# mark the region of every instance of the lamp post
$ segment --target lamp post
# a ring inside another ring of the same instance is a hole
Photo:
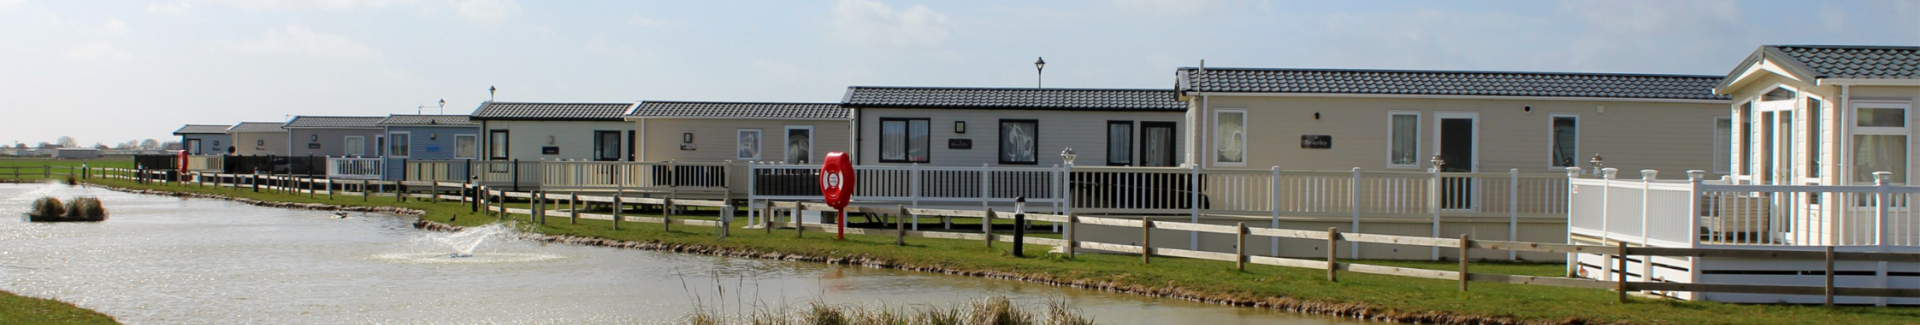
[[[1036,68],[1037,78],[1036,88],[1043,88],[1043,70],[1046,63],[1042,57],[1038,58],[1034,64]]]
[[[1023,257],[1024,243],[1024,234],[1026,218],[1024,214],[1025,196],[1016,197],[1015,203],[1014,238],[1012,248],[1012,255],[1016,257]]]
[[[1595,174],[1599,174],[1604,165],[1604,161],[1601,155],[1597,154],[1591,158],[1589,162],[1593,166]]]
[[[1060,155],[1062,158],[1064,163],[1068,165],[1072,165],[1076,159],[1077,155],[1071,147],[1067,147],[1062,151]]]
[[[1430,162],[1432,165],[1432,172],[1438,173],[1442,171],[1442,166],[1444,166],[1446,162],[1440,155],[1435,155],[1430,158]]]

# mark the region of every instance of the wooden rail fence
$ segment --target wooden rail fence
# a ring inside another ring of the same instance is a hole
[[[1629,291],[1667,291],[1823,295],[1830,305],[1834,296],[1920,297],[1920,288],[1882,288],[1834,287],[1833,261],[1920,262],[1920,254],[1883,252],[1834,252],[1832,247],[1817,251],[1752,248],[1673,248],[1587,245],[1471,239],[1467,234],[1458,239],[1341,232],[1334,228],[1318,231],[1203,224],[1160,220],[1026,213],[1025,220],[1061,223],[1066,229],[1061,239],[1028,236],[1021,239],[1027,244],[1073,248],[1061,250],[1070,258],[1080,249],[1141,255],[1143,263],[1150,264],[1153,256],[1174,257],[1234,262],[1239,269],[1251,264],[1326,270],[1327,281],[1338,281],[1339,272],[1385,275],[1458,281],[1460,291],[1467,291],[1470,281],[1615,290],[1624,302]],[[469,183],[348,180],[278,175],[189,173],[176,182],[186,186],[204,186],[273,191],[306,195],[390,196],[400,200],[425,198],[430,200],[457,201],[502,218],[525,214],[531,221],[545,223],[551,214],[565,214],[571,224],[581,219],[609,220],[616,230],[622,222],[660,224],[663,230],[676,225],[718,227],[721,239],[729,236],[738,207],[729,200],[707,200],[629,197],[621,195],[583,195],[579,193],[519,192],[489,188]],[[1339,242],[1390,244],[1455,249],[1464,257],[1471,250],[1611,255],[1624,270],[1629,256],[1651,256],[1820,260],[1826,262],[1825,286],[1791,286],[1748,284],[1723,284],[1626,281],[1626,272],[1617,272],[1615,281],[1470,272],[1470,263],[1462,259],[1457,270],[1439,270],[1340,262],[1336,252]],[[1013,236],[992,232],[992,219],[1017,217],[1014,213],[988,210],[915,209],[900,207],[848,207],[846,212],[895,215],[894,229],[847,228],[848,234],[896,237],[896,244],[904,245],[906,237],[983,241],[989,247],[995,242],[1013,242]],[[1235,235],[1243,248],[1251,236],[1326,241],[1327,256],[1324,260],[1247,255],[1244,248],[1231,253],[1152,247],[1152,229],[1174,230]],[[55,167],[10,167],[14,179],[22,178],[21,169],[40,169],[39,176],[70,175],[163,183],[164,172],[115,168],[70,168],[64,173],[54,173]],[[983,227],[977,232],[921,231],[904,229],[902,221],[912,217],[981,218]],[[1142,229],[1140,245],[1079,240],[1075,234],[1083,224]],[[768,233],[790,227],[798,235],[808,231],[836,232],[837,225],[782,222],[764,217],[758,226]],[[835,211],[823,203],[768,201],[754,208],[771,217],[773,209],[791,209],[795,211]],[[673,218],[674,209],[687,207],[715,208],[721,212],[718,220]],[[659,206],[663,212],[660,217],[623,215],[626,205]],[[580,208],[593,202],[611,205],[610,213],[586,213]],[[528,208],[513,208],[504,203],[512,199],[521,199],[533,204]]]

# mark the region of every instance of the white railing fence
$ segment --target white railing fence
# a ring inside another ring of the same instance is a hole
[[[202,172],[218,172],[223,170],[225,166],[224,160],[224,156],[214,155],[196,155],[187,157],[187,168],[189,171]]]
[[[341,179],[379,179],[383,172],[382,167],[382,158],[335,157],[326,157],[326,174],[328,178]]]
[[[1909,204],[1920,197],[1920,187],[1895,185],[1882,179],[1875,185],[1826,186],[1818,185],[1747,185],[1732,181],[1706,181],[1695,170],[1689,181],[1619,180],[1614,169],[1606,169],[1598,179],[1573,179],[1568,217],[1570,233],[1611,241],[1625,241],[1665,247],[1756,246],[1847,246],[1920,247],[1920,217]],[[1654,174],[1658,171],[1646,170],[1642,174]]]
[[[469,170],[473,167],[473,160],[465,159],[456,159],[452,160],[404,160],[404,166],[402,170],[404,176],[403,180],[412,182],[423,181],[442,181],[461,182],[468,181],[470,176]]]
[[[542,188],[587,189],[620,189],[640,191],[661,190],[686,190],[701,189],[724,190],[729,187],[729,163],[636,162],[578,161],[543,161],[539,169]]]

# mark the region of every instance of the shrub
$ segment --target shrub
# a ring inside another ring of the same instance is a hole
[[[106,212],[97,197],[76,197],[69,201],[65,213],[65,217],[70,220],[103,220],[106,216]]]
[[[66,215],[66,209],[62,202],[56,198],[50,197],[43,197],[35,200],[32,204],[32,209],[30,214],[37,217],[57,217]]]

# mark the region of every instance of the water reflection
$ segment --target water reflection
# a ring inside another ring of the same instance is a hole
[[[695,306],[747,311],[798,308],[814,301],[835,304],[947,307],[984,297],[1006,296],[1029,306],[1040,306],[1050,299],[1064,299],[1104,324],[1346,324],[1340,320],[1005,281],[863,268],[509,241],[485,241],[470,258],[449,258],[449,247],[430,243],[437,234],[413,230],[406,218],[356,214],[340,219],[329,212],[262,208],[215,200],[186,200],[53,185],[0,185],[0,215],[17,216],[35,196],[99,195],[115,216],[108,222],[37,224],[0,221],[0,289],[30,296],[55,298],[106,313],[130,324],[273,323],[673,323]]]

